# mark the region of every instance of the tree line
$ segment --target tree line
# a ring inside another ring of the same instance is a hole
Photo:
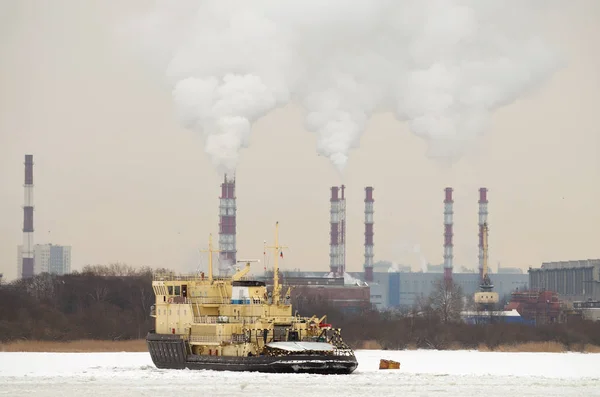
[[[59,276],[46,273],[0,285],[0,342],[7,342],[17,340],[52,340],[63,341],[83,339],[116,340],[144,338],[147,332],[153,328],[153,319],[148,315],[155,300],[152,285],[153,272],[166,273],[166,269],[135,268],[119,263],[106,266],[87,266],[80,272]],[[502,345],[515,343],[555,341],[574,349],[585,344],[600,345],[600,323],[581,320],[560,324],[550,324],[534,327],[521,324],[489,324],[469,325],[460,321],[460,311],[464,309],[465,299],[457,285],[446,285],[440,281],[430,296],[418,300],[413,307],[403,311],[379,311],[366,308],[359,313],[343,311],[321,298],[301,293],[292,302],[295,311],[304,316],[328,314],[327,322],[341,328],[345,341],[355,348],[361,347],[364,341],[374,341],[384,349],[402,349],[410,347],[443,349],[450,348],[476,348],[482,344],[492,348]]]

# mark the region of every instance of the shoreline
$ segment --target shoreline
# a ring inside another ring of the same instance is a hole
[[[0,352],[34,352],[79,353],[108,352],[148,352],[145,339],[133,340],[114,341],[108,340],[85,340],[63,341],[43,341],[31,340],[0,343]],[[564,345],[556,342],[528,342],[526,343],[501,345],[493,349],[481,344],[478,348],[470,348],[454,344],[443,350],[474,350],[484,352],[524,352],[557,353],[577,352],[582,353],[600,353],[600,346],[585,344],[572,345],[571,350]],[[375,341],[364,341],[357,350],[383,350],[381,346]],[[416,346],[407,346],[404,350],[418,350]]]

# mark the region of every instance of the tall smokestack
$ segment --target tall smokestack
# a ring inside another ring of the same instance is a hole
[[[221,191],[219,211],[219,248],[220,254],[219,273],[226,274],[236,262],[236,213],[237,209],[235,191],[235,178],[228,178],[225,173],[224,181],[221,185]]]
[[[338,271],[339,275],[343,276],[345,272],[345,257],[346,251],[345,247],[346,227],[346,204],[344,192],[346,187],[342,184],[340,188],[341,192],[340,205],[339,209],[340,213],[339,217],[340,221],[340,235],[339,242],[340,240],[339,264]]]
[[[23,278],[32,277],[34,274],[34,243],[33,212],[34,208],[33,203],[33,155],[25,155],[24,201],[23,211],[24,210],[23,236],[22,255],[22,265],[21,274]]]
[[[346,226],[346,216],[345,185],[338,186],[331,187],[330,210],[330,272],[334,275],[343,276],[345,269],[345,248]]]
[[[487,188],[483,187],[479,189],[479,269],[480,281],[483,281],[484,250],[483,243],[483,225],[487,223],[488,211]]]
[[[373,239],[374,233],[373,227],[374,223],[374,208],[373,187],[366,187],[365,190],[365,252],[365,262],[364,266],[365,276],[365,281],[373,281],[373,271],[374,243]]]
[[[340,245],[339,236],[340,226],[339,209],[340,205],[339,192],[339,187],[333,186],[335,187],[331,187],[330,210],[330,272],[334,275],[338,273],[339,265],[339,259]]]
[[[445,188],[444,213],[444,280],[448,283],[452,281],[453,255],[453,199],[452,195],[453,189],[449,187]]]

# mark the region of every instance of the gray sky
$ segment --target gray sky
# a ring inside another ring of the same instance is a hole
[[[217,216],[220,178],[212,166],[197,135],[178,126],[168,88],[116,41],[114,31],[120,22],[149,6],[150,0],[119,2],[91,1],[15,1],[0,2],[0,269],[9,279],[16,276],[17,245],[21,243],[24,153],[34,154],[35,242],[72,245],[73,268],[119,261],[134,265],[164,266],[183,271],[193,270],[201,259],[198,249],[206,247],[208,233],[218,233]],[[545,34],[563,51],[568,64],[540,89],[495,113],[491,130],[478,141],[478,152],[465,157],[448,170],[425,158],[425,143],[389,114],[379,114],[370,121],[358,148],[352,151],[343,181],[347,186],[347,269],[362,270],[364,186],[375,186],[375,259],[409,263],[418,270],[419,256],[400,250],[404,242],[418,243],[428,261],[442,263],[443,188],[451,185],[455,190],[455,266],[477,267],[477,235],[478,187],[489,188],[490,264],[521,267],[538,266],[544,261],[599,257],[600,213],[600,124],[597,119],[600,96],[600,2],[577,1],[548,16]],[[273,112],[254,125],[250,148],[243,150],[237,174],[238,220],[238,258],[262,258],[262,240],[272,241],[274,221],[280,221],[280,239],[290,247],[282,267],[315,270],[328,270],[329,187],[342,182],[328,160],[315,154],[316,137],[303,129],[303,110],[290,106]]]

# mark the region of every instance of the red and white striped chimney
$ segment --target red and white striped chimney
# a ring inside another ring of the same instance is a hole
[[[346,215],[346,206],[344,193],[345,185],[339,187],[335,186],[331,187],[330,210],[330,272],[337,276],[343,276],[345,269],[345,249]]]
[[[444,278],[445,282],[452,282],[453,255],[453,196],[452,198],[453,189],[449,187],[445,188],[444,213]]]
[[[330,272],[335,275],[338,271],[339,263],[339,232],[340,228],[339,209],[339,187],[335,186],[331,187],[330,210]]]
[[[373,281],[374,249],[374,240],[373,242],[374,232],[373,228],[374,224],[374,208],[373,187],[366,187],[365,190],[366,195],[365,200],[365,255],[365,262],[364,266],[365,276],[364,274],[365,281]]]
[[[23,211],[24,209],[23,237],[21,275],[23,278],[32,277],[34,274],[34,240],[33,213],[34,209],[33,200],[33,155],[25,155],[24,201]]]
[[[341,185],[340,189],[341,193],[340,202],[339,212],[340,226],[340,237],[339,239],[340,243],[339,245],[340,249],[339,256],[339,260],[338,275],[343,276],[345,272],[345,268],[346,248],[345,244],[346,232],[346,204],[344,190],[345,192],[345,185]]]
[[[483,226],[487,223],[488,211],[487,188],[483,187],[479,189],[479,269],[480,281],[483,281],[484,250],[483,247]]]
[[[229,178],[225,174],[224,181],[221,185],[221,191],[219,211],[219,249],[220,253],[219,270],[220,274],[227,274],[231,267],[236,264],[236,213],[237,209],[235,191],[235,178]]]

